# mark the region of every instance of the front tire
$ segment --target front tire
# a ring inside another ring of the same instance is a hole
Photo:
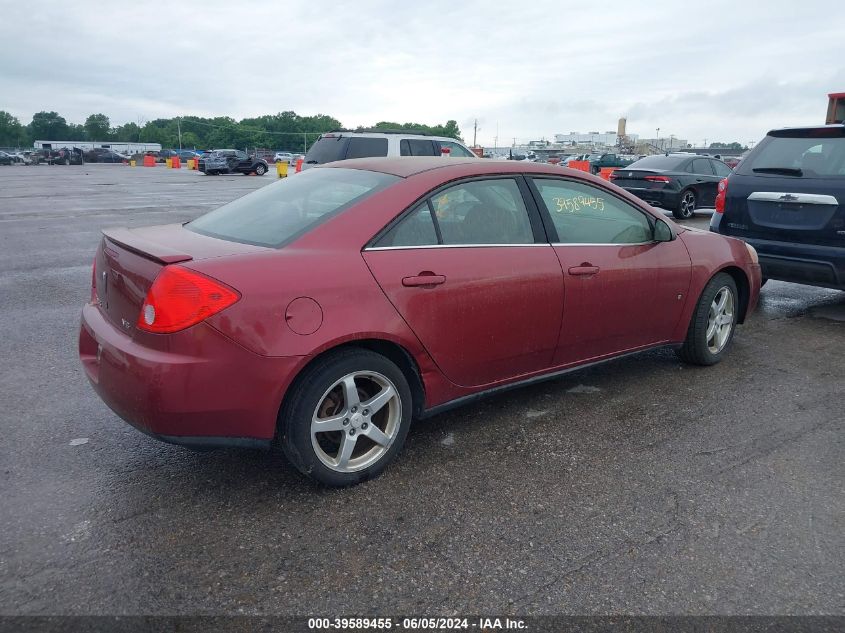
[[[413,408],[410,388],[403,372],[387,358],[367,350],[349,349],[330,354],[305,370],[292,387],[279,416],[277,438],[289,460],[301,472],[327,486],[346,486],[359,483],[376,476],[391,462],[402,448],[411,422]]]
[[[257,176],[261,176],[265,174],[266,173],[266,169],[264,165],[260,164],[256,166],[255,171],[255,172]]]
[[[694,190],[689,189],[682,192],[678,206],[673,212],[674,217],[678,219],[688,219],[693,217],[697,202],[696,196]]]
[[[739,304],[736,284],[733,278],[725,273],[719,273],[710,280],[702,292],[692,316],[686,339],[682,347],[676,352],[680,359],[687,363],[706,366],[718,363],[729,348],[736,328]]]

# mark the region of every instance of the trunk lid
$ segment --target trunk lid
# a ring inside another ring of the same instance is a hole
[[[178,224],[133,229],[123,228],[107,229],[103,231],[103,238],[96,252],[94,285],[96,290],[99,309],[114,325],[131,336],[136,332],[135,326],[148,290],[163,267],[213,257],[250,253],[266,249],[250,245],[222,240],[189,231]]]

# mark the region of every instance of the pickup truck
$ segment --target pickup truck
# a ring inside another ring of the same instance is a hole
[[[615,154],[603,154],[596,158],[590,158],[590,169],[592,174],[598,174],[602,168],[617,168],[626,167],[634,161],[624,159]]]
[[[235,173],[263,175],[268,172],[268,164],[265,160],[247,155],[245,151],[229,149],[219,149],[204,153],[200,158],[198,164],[198,171],[211,175]]]

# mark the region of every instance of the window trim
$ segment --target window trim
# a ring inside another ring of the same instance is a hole
[[[545,229],[545,223],[522,173],[497,173],[459,178],[443,183],[419,196],[381,229],[363,246],[362,251],[414,249],[423,248],[440,248],[495,247],[514,246],[518,247],[533,246],[550,246],[549,234]],[[442,244],[442,237],[437,219],[430,199],[445,190],[465,183],[478,181],[501,180],[514,180],[522,197],[525,208],[528,214],[529,222],[535,242],[526,244],[456,244],[450,245]],[[398,246],[380,247],[376,245],[385,235],[417,208],[421,201],[426,201],[431,213],[439,243],[434,245]]]
[[[551,174],[527,174],[527,180],[531,191],[546,226],[546,231],[550,238],[550,243],[554,246],[608,246],[619,247],[636,246],[659,243],[654,237],[655,224],[657,220],[655,216],[608,189],[591,182],[585,182],[581,179],[565,176],[559,176]],[[560,182],[568,182],[594,188],[613,197],[645,217],[651,229],[652,239],[644,242],[630,243],[600,242],[593,243],[573,242],[561,242],[551,214],[543,199],[535,180],[548,180]],[[676,233],[671,224],[667,223],[672,233],[672,242],[676,237]]]

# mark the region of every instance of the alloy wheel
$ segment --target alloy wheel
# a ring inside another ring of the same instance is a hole
[[[322,396],[312,416],[310,432],[312,446],[319,460],[329,468],[337,472],[346,473],[362,470],[378,462],[388,450],[399,432],[402,413],[402,405],[398,390],[387,377],[379,373],[368,371],[349,373],[336,381]]]
[[[696,200],[695,195],[692,191],[686,191],[682,197],[680,204],[681,215],[685,218],[692,217],[694,213]]]
[[[706,338],[708,348],[711,353],[717,354],[724,348],[728,341],[734,324],[734,295],[730,288],[723,285],[716,294],[710,306]]]

